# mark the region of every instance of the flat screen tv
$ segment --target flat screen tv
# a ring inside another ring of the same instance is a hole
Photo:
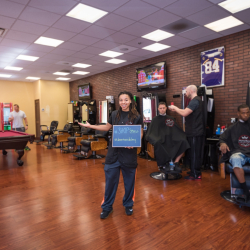
[[[153,89],[161,89],[166,88],[166,62],[162,62],[154,64],[141,68],[136,69],[137,78],[137,91],[141,91]]]
[[[90,100],[91,98],[91,92],[90,83],[86,83],[88,84],[79,85],[78,88],[78,94],[79,100]]]

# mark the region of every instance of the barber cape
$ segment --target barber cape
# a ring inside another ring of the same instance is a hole
[[[163,166],[168,162],[175,159],[178,156],[184,152],[190,147],[185,134],[183,130],[177,125],[173,117],[166,115],[161,115],[154,117],[151,123],[147,132],[146,140],[154,146],[154,150],[155,156],[158,166]]]

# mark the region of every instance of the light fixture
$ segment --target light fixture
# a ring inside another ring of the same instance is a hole
[[[56,78],[56,80],[64,80],[62,81],[66,80],[65,81],[72,79],[70,78],[68,78],[58,77],[60,78]]]
[[[60,75],[65,76],[69,74],[70,73],[64,72],[56,72],[52,74],[56,75]]]
[[[108,50],[109,51],[104,52],[98,55],[102,56],[109,57],[113,58],[124,54],[124,53],[117,52]]]
[[[250,8],[250,1],[248,0],[228,0],[218,4],[220,6],[232,13],[236,13],[246,9]]]
[[[19,55],[16,59],[24,60],[31,61],[35,61],[40,58],[38,57],[23,55]]]
[[[108,14],[108,12],[91,7],[80,3],[68,13],[65,15],[77,19],[88,22],[93,23],[99,19],[107,14]]]
[[[111,59],[104,62],[108,63],[117,64],[118,64],[126,62],[126,60],[116,59]]]
[[[41,37],[39,38],[33,43],[38,44],[48,46],[56,47],[63,43],[64,41],[56,39],[44,37]]]
[[[172,47],[170,46],[158,43],[153,43],[155,44],[152,44],[148,46],[141,48],[143,49],[155,52],[156,52]]]
[[[0,74],[0,77],[6,78],[10,78],[11,76],[12,75],[4,74]]]
[[[31,80],[38,80],[42,78],[37,77],[29,77],[31,76],[27,77],[26,79]]]
[[[89,74],[91,72],[78,71],[76,71],[71,74],[84,75]]]
[[[91,66],[93,65],[86,64],[78,63],[71,66],[74,66],[72,67],[86,68]]]
[[[10,70],[19,71],[23,69],[24,68],[18,67],[7,66],[3,69]]]
[[[159,30],[154,31],[143,36],[141,37],[144,38],[157,42],[158,42],[167,38],[174,36],[174,34],[164,31],[157,29]]]
[[[216,32],[218,32],[234,27],[238,26],[244,23],[232,16],[229,16],[229,17],[224,18],[208,24],[204,25],[206,27]]]

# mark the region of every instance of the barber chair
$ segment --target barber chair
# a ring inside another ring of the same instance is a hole
[[[75,132],[74,136],[71,136],[67,138],[68,142],[68,148],[64,150],[63,151],[63,152],[68,153],[80,152],[80,148],[81,146],[80,142],[85,139],[87,140],[88,139],[93,136],[94,133],[92,129],[84,127],[81,127],[81,130],[79,132]],[[76,146],[76,151],[75,149]]]
[[[45,136],[48,135],[48,146],[51,142],[51,137],[50,137],[57,129],[58,125],[58,121],[52,121],[50,125],[51,126],[44,125],[40,125],[41,132],[40,139],[41,140],[38,140],[34,141],[38,144],[40,143],[38,142],[44,141]],[[43,129],[45,127],[48,129]],[[46,145],[45,143],[44,145]]]
[[[221,171],[221,176],[222,178],[226,178],[226,172],[230,174],[230,190],[227,190],[222,192],[221,195],[224,199],[235,204],[239,205],[239,207],[246,206],[250,207],[250,201],[246,203],[244,202],[238,202],[240,201],[236,200],[237,196],[243,194],[243,190],[241,189],[240,184],[237,178],[234,173],[232,166],[229,162],[225,162],[227,163],[221,163],[220,166]],[[247,186],[249,189],[250,191],[250,164],[248,163],[244,165],[243,168],[245,174],[245,178]]]
[[[158,180],[176,180],[182,178],[182,175],[178,173],[173,173],[166,171],[163,169],[161,169],[160,172],[154,172],[150,174],[151,177]],[[147,145],[147,154],[153,159],[155,158],[154,151],[154,146],[148,142]]]
[[[103,155],[98,155],[97,156],[96,151],[104,149],[108,148],[107,147],[108,135],[109,131],[101,131],[95,130],[95,134],[92,138],[87,140],[83,140],[80,142],[82,146],[81,147],[81,154],[75,155],[73,155],[79,159],[85,158],[94,159],[98,159],[106,157]],[[90,151],[92,151],[92,154],[89,158],[88,155]]]
[[[52,141],[51,145],[48,145],[47,148],[50,149],[53,147],[54,148],[60,148],[60,149],[64,148],[63,143],[68,141],[68,136],[69,138],[72,134],[73,128],[72,124],[66,124],[62,130],[57,130],[52,136],[51,134],[52,140]],[[58,141],[60,144],[60,146],[55,147]]]

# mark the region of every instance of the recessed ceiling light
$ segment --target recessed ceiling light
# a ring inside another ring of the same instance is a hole
[[[142,37],[153,41],[158,42],[167,38],[174,36],[174,34],[164,31],[157,29],[159,30],[154,31],[143,36]]]
[[[123,55],[123,53],[111,51],[108,51],[104,52],[98,55],[102,56],[109,57],[113,58],[118,56]]]
[[[48,46],[56,47],[63,43],[64,41],[51,38],[43,37],[38,38],[34,43],[37,44]]]
[[[156,52],[172,47],[170,46],[158,43],[153,43],[155,44],[152,44],[148,46],[141,48],[143,49],[155,52]]]
[[[35,61],[40,58],[38,57],[23,55],[19,55],[16,59],[24,60],[31,61]]]
[[[246,9],[250,8],[250,1],[248,0],[244,0],[246,1],[242,0],[243,1],[236,0],[228,0],[218,4],[219,5],[227,10],[232,13],[236,13]]]
[[[31,76],[27,77],[26,79],[33,80],[38,80],[42,78],[37,77],[29,77]]]
[[[85,64],[79,63],[72,65],[73,67],[86,68],[92,66],[92,65]]]
[[[214,22],[208,24],[204,26],[214,31],[218,32],[234,27],[238,26],[244,23],[232,16],[229,16],[229,17],[224,18]]]
[[[71,74],[84,75],[89,74],[91,72],[78,71],[76,71]]]
[[[10,70],[19,71],[23,69],[24,68],[18,67],[7,66],[3,69]]]
[[[104,61],[107,63],[118,64],[126,62],[126,60],[116,59],[111,59],[107,61]]]
[[[56,80],[64,80],[62,81],[66,80],[65,81],[72,79],[70,78],[68,78],[58,77],[60,78],[56,78]]]
[[[0,77],[6,78],[10,78],[12,76],[10,75],[4,74],[0,74]]]
[[[65,76],[69,74],[70,73],[62,72],[56,72],[52,74],[56,75],[60,75]]]
[[[93,23],[99,19],[109,13],[105,11],[104,11],[88,6],[84,4],[79,3],[77,6],[68,13],[65,15],[77,19],[88,22]]]

